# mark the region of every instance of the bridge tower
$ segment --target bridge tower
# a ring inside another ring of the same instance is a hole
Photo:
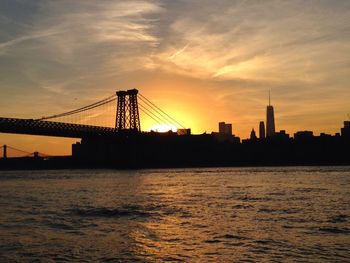
[[[3,145],[3,158],[6,159],[7,159],[7,145]]]
[[[139,132],[141,131],[139,114],[137,96],[138,92],[137,88],[125,91],[120,91],[116,92],[117,98],[117,103],[116,122],[115,127],[117,131],[130,130]]]
[[[116,122],[115,127],[118,131],[126,129],[126,96],[127,92],[125,91],[118,91],[116,92],[117,98],[117,103]]]

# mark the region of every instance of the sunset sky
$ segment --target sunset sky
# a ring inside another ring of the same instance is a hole
[[[264,120],[269,89],[272,95],[277,130],[286,130],[291,134],[299,130],[313,130],[316,134],[323,132],[334,134],[339,131],[350,110],[350,0],[246,0],[173,0],[149,1],[117,0],[113,1],[81,0],[0,0],[0,117],[36,118],[77,108],[112,95],[117,90],[135,88],[195,133],[217,131],[218,121],[225,121],[233,124],[233,133],[242,138],[247,138],[252,128],[258,129],[259,120]],[[6,144],[30,151],[37,150],[52,154],[70,154],[70,143],[78,140],[44,137],[0,134],[0,144]],[[142,114],[141,125],[144,130],[148,130],[155,124]]]

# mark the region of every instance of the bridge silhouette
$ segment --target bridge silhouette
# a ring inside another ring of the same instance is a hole
[[[0,159],[15,158],[33,157],[36,158],[40,157],[41,158],[47,158],[52,156],[50,155],[36,151],[32,152],[29,152],[25,150],[20,149],[7,145],[4,145],[0,146]]]
[[[109,137],[115,136],[119,133],[131,132],[140,134],[141,130],[140,116],[139,111],[153,120],[158,125],[165,125],[171,129],[185,128],[184,126],[140,93],[136,88],[124,91],[118,91],[113,95],[88,105],[69,111],[36,119],[30,119],[10,118],[0,117],[0,132],[7,133],[35,135],[76,138],[83,138],[100,136]],[[103,120],[103,113],[110,116],[115,117],[115,122],[112,127],[110,120],[108,124],[98,125],[91,123],[94,119],[99,121]]]

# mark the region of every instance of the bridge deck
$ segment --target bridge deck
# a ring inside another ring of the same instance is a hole
[[[6,118],[0,117],[0,132],[7,133],[37,135],[51,136],[73,138],[81,138],[95,136],[116,136],[116,130],[115,128],[95,126],[85,125],[66,123],[47,121],[36,120],[30,119]]]

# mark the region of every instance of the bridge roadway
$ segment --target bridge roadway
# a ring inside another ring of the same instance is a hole
[[[53,136],[57,137],[78,138],[90,137],[95,136],[116,136],[116,130],[115,128],[95,126],[76,124],[66,123],[47,121],[36,120],[30,119],[6,118],[0,117],[0,132],[7,133],[21,134],[36,135]]]

